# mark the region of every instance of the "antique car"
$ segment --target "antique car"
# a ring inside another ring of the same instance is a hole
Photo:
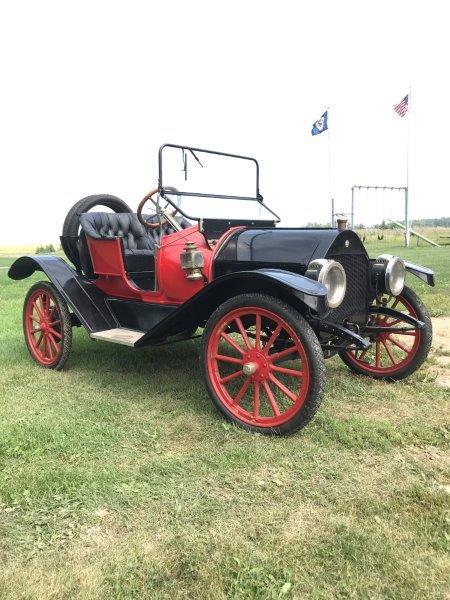
[[[108,195],[89,196],[74,204],[65,220],[60,243],[71,264],[56,255],[23,256],[10,267],[9,276],[17,281],[41,270],[49,280],[34,284],[26,295],[23,311],[24,340],[33,359],[44,368],[62,369],[70,353],[73,326],[84,326],[91,339],[126,345],[136,349],[192,339],[202,333],[200,348],[200,369],[213,404],[226,418],[250,430],[263,433],[286,434],[305,426],[320,406],[325,386],[325,360],[337,354],[354,373],[393,382],[416,372],[428,355],[433,337],[430,316],[417,294],[404,284],[407,272],[434,286],[433,271],[388,254],[371,259],[357,234],[349,229],[278,227],[279,217],[264,201],[259,190],[259,164],[254,158],[165,143],[158,152],[159,185],[142,199],[135,214],[120,198]],[[148,201],[152,212],[143,212]]]

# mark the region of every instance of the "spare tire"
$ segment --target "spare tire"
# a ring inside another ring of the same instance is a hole
[[[68,213],[64,221],[61,239],[61,245],[68,259],[73,263],[77,270],[81,271],[81,265],[77,243],[79,238],[80,227],[79,216],[97,206],[103,206],[109,208],[117,213],[133,213],[132,209],[122,200],[115,196],[106,194],[90,195],[82,199],[75,203]]]

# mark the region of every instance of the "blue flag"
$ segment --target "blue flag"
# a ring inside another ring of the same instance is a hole
[[[323,114],[313,125],[311,132],[312,136],[317,135],[328,129],[328,111],[326,111]]]

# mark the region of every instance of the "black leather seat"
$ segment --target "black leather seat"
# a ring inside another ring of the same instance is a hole
[[[80,216],[80,223],[85,235],[98,240],[110,240],[116,237],[121,237],[123,243],[126,272],[131,273],[154,271],[154,260],[155,238],[152,230],[147,230],[139,221],[136,214],[126,213],[86,212]]]
[[[150,276],[154,274],[154,263],[155,245],[159,242],[160,228],[152,229],[145,228],[138,219],[136,214],[127,213],[86,212],[79,216],[82,229],[79,248],[81,261],[86,275],[89,268],[86,258],[87,247],[84,236],[99,240],[109,240],[118,237],[122,238],[126,271],[131,278]],[[174,233],[173,228],[166,223],[163,227],[163,234]],[[183,229],[191,225],[184,219],[177,219]],[[156,216],[143,215],[145,219],[151,222],[157,222]],[[90,270],[92,271],[92,264]]]

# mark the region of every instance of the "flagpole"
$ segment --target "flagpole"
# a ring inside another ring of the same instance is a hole
[[[328,128],[327,126],[328,140],[328,156],[329,186],[329,190],[330,212],[331,212],[330,219],[330,226],[333,227],[334,223],[334,203],[332,195],[332,187],[331,150],[330,127],[330,110],[331,106],[327,106],[327,122]]]
[[[410,124],[412,113],[412,96],[411,85],[408,92],[408,113],[407,136],[406,161],[406,179],[405,202],[405,246],[408,247],[410,242],[410,231],[409,208],[409,187],[410,153]]]

